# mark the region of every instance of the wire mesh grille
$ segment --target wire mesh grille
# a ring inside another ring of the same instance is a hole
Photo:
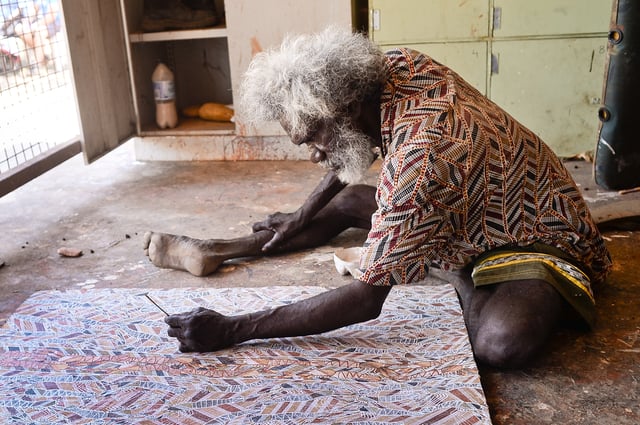
[[[60,0],[0,0],[0,88],[0,175],[29,161],[56,145],[74,138],[79,133],[73,88],[71,82],[67,49],[65,40]]]

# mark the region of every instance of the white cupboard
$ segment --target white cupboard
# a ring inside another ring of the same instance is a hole
[[[278,124],[270,123],[257,129],[245,126],[240,115],[232,122],[217,122],[181,117],[177,128],[160,130],[155,124],[155,111],[151,75],[158,62],[165,62],[175,74],[177,108],[181,110],[188,106],[209,102],[233,105],[241,77],[255,52],[277,45],[287,33],[315,32],[330,24],[352,27],[352,2],[348,0],[218,0],[215,5],[222,22],[211,28],[145,33],[141,29],[144,0],[62,0],[67,30],[86,159],[91,161],[131,138],[135,139],[137,158],[143,160],[304,159],[308,157],[306,150],[291,144]]]

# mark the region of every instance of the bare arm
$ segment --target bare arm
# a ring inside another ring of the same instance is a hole
[[[261,339],[279,337],[301,336],[321,333],[368,320],[377,317],[391,288],[372,286],[359,281],[355,281],[348,285],[337,288],[296,303],[268,310],[236,316],[224,316],[214,311],[201,308],[188,313],[169,316],[165,321],[170,327],[168,332],[169,336],[176,337],[180,343],[179,350],[185,352],[195,351],[200,352],[213,351],[253,339]]]
[[[329,171],[305,201],[303,205],[293,213],[286,214],[278,212],[271,215],[264,220],[253,225],[253,231],[270,230],[274,232],[273,238],[263,246],[262,251],[268,251],[274,248],[283,241],[290,238],[300,232],[322,208],[328,204],[330,200],[347,185],[341,182],[333,171]]]

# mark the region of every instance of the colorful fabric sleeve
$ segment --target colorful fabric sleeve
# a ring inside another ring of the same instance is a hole
[[[425,277],[430,253],[440,237],[446,239],[449,227],[445,219],[438,215],[427,200],[428,195],[424,191],[428,155],[425,147],[413,147],[396,152],[387,159],[381,171],[377,194],[378,209],[372,218],[372,230],[365,245],[361,259],[361,267],[365,272],[360,279],[374,285],[391,285],[410,282]]]

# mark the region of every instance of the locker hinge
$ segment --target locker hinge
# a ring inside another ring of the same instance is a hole
[[[379,31],[380,29],[380,10],[378,9],[373,9],[371,15],[371,26],[374,31]]]

